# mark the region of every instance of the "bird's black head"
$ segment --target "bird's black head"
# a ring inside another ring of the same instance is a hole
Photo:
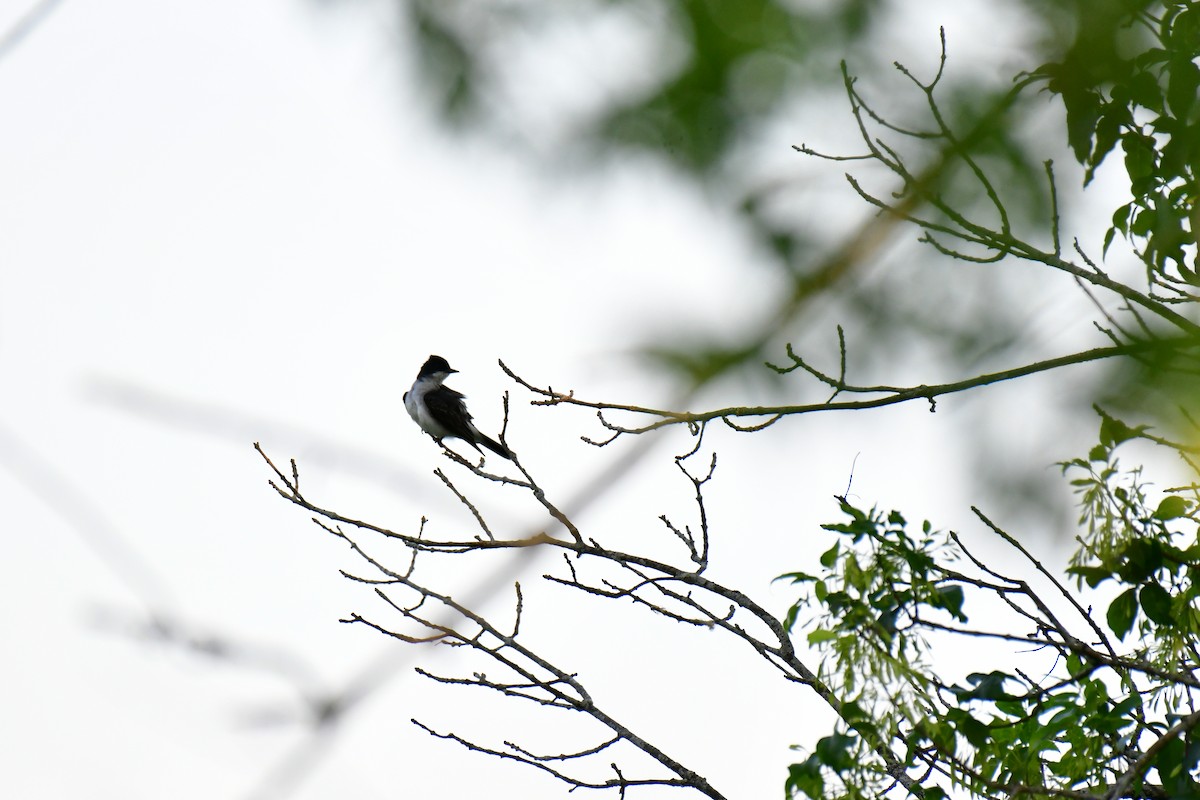
[[[434,375],[439,373],[448,374],[457,372],[457,370],[451,368],[448,362],[443,357],[436,355],[431,355],[420,370],[418,377],[425,377]]]

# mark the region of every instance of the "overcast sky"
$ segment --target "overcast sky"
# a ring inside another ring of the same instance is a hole
[[[669,401],[672,387],[627,356],[650,333],[698,324],[740,327],[762,309],[773,284],[729,268],[755,257],[721,215],[664,170],[639,162],[559,181],[486,142],[458,139],[437,129],[415,94],[387,3],[181,2],[62,2],[0,65],[0,431],[4,606],[0,611],[0,795],[24,798],[559,797],[564,787],[529,770],[469,754],[416,730],[409,718],[500,742],[517,723],[536,733],[561,723],[574,743],[588,740],[568,722],[514,721],[508,706],[464,690],[439,690],[411,673],[410,649],[336,620],[353,612],[384,614],[377,600],[336,573],[356,565],[348,550],[274,495],[250,443],[260,440],[280,464],[297,457],[310,495],[349,514],[411,531],[423,514],[445,533],[471,522],[431,470],[447,463],[405,415],[399,399],[430,352],[447,357],[482,429],[499,432],[504,361],[531,381],[591,397],[653,405]],[[781,611],[791,596],[769,580],[816,553],[817,525],[836,516],[831,495],[845,490],[856,457],[854,491],[868,503],[904,505],[949,527],[968,520],[949,416],[916,405],[854,419],[820,416],[780,425],[770,437],[714,436],[722,461],[712,498],[719,572]],[[790,744],[829,724],[817,705],[741,654],[639,615],[533,589],[528,635],[540,633],[624,712],[735,798],[779,796]],[[531,409],[515,390],[509,440],[551,490],[566,498],[614,457],[577,439],[600,434],[588,413]],[[656,515],[694,513],[669,456],[688,446],[681,430],[660,436],[649,458],[582,517],[597,529],[662,535]],[[209,658],[137,635],[147,604],[205,632],[253,644],[270,669]],[[295,690],[333,689],[374,667],[390,680],[327,738],[314,737]],[[482,488],[495,522],[522,531],[545,525],[531,501]],[[759,517],[755,493],[796,499],[788,516]],[[5,0],[0,25],[6,30],[29,4]],[[468,668],[454,655],[431,655],[439,672]],[[771,143],[783,158],[800,136]],[[545,565],[521,566],[531,586]],[[764,548],[781,554],[777,563],[751,557]],[[484,570],[459,577],[468,592]],[[506,608],[507,589],[488,606]]]

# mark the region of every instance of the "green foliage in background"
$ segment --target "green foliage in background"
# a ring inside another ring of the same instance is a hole
[[[650,56],[643,72],[594,95],[578,87],[588,113],[574,120],[564,147],[592,157],[569,160],[576,167],[605,169],[613,157],[631,156],[656,160],[699,191],[754,243],[763,264],[774,265],[792,286],[758,314],[762,327],[684,326],[676,339],[658,332],[642,352],[695,388],[731,375],[762,377],[758,366],[821,317],[821,309],[840,308],[845,329],[858,332],[856,362],[865,367],[916,351],[965,367],[1001,362],[1029,345],[1027,307],[1017,295],[998,297],[991,283],[966,292],[958,283],[913,285],[908,274],[873,271],[864,279],[880,248],[865,248],[835,269],[830,264],[855,243],[834,240],[822,214],[795,214],[812,166],[798,160],[799,180],[752,178],[752,159],[772,130],[792,130],[796,146],[810,139],[813,119],[846,116],[836,64],[845,62],[874,80],[892,70],[888,33],[916,10],[900,0],[843,0],[824,4],[775,0],[532,0],[489,4],[464,0],[400,0],[410,36],[405,42],[432,105],[457,130],[513,142],[511,97],[529,91],[510,67],[531,49],[554,47],[556,30],[585,29],[617,18],[637,29]],[[1195,114],[1197,12],[1192,3],[1133,0],[1029,0],[1001,5],[1025,43],[1028,90],[1011,94],[1006,77],[988,69],[954,68],[974,60],[969,43],[948,43],[955,62],[940,76],[938,110],[947,127],[965,135],[957,144],[1007,192],[1003,211],[1020,236],[1044,228],[1051,202],[1041,163],[1073,152],[1091,178],[1109,154],[1119,149],[1130,172],[1130,199],[1113,209],[1104,250],[1119,236],[1141,250],[1163,292],[1186,293],[1195,276],[1186,259],[1193,243],[1194,165],[1200,137]],[[927,176],[960,214],[987,212],[990,202],[960,158],[951,158],[914,114],[923,108],[920,97],[897,93],[879,113],[900,111],[889,143],[916,165],[935,169]],[[1164,371],[1114,370],[1109,399],[1144,400],[1142,388],[1164,380]],[[1046,110],[1047,92],[1066,110],[1066,142],[1028,136]],[[561,155],[531,144],[529,157],[552,162]],[[598,70],[625,76],[625,63],[597,66]],[[935,20],[930,20],[930,50],[935,48]]]

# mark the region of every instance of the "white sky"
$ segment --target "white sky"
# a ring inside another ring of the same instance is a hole
[[[298,654],[326,685],[337,685],[397,646],[337,620],[353,611],[382,615],[380,603],[336,573],[356,566],[348,551],[272,494],[250,443],[260,439],[279,463],[298,457],[310,496],[338,509],[409,531],[423,513],[448,532],[469,521],[430,470],[446,463],[403,413],[400,396],[429,352],[447,356],[483,430],[499,429],[502,358],[530,380],[594,397],[656,405],[671,389],[624,357],[648,332],[697,323],[737,328],[765,306],[771,286],[751,253],[719,215],[663,171],[636,163],[558,183],[486,143],[457,140],[433,127],[408,84],[385,2],[326,9],[294,0],[65,2],[0,65],[0,395],[3,608],[0,613],[0,796],[27,798],[269,798],[282,757],[310,734],[303,724],[260,725],[262,716],[300,708],[280,680],[112,632],[100,619],[135,619],[139,601],[98,550],[117,540],[159,576],[173,610],[202,629]],[[719,574],[782,610],[791,595],[767,582],[818,552],[816,524],[830,520],[856,454],[855,492],[867,502],[935,515],[940,526],[968,525],[951,408],[935,416],[916,405],[855,419],[813,416],[756,438],[713,432],[723,462],[711,488]],[[595,680],[614,705],[734,797],[779,796],[791,744],[828,725],[817,703],[757,667],[753,658],[630,612],[581,603],[536,585],[542,564],[524,578],[533,597],[527,630]],[[437,690],[405,668],[331,739],[330,747],[290,797],[560,796],[564,787],[529,770],[466,753],[417,731],[408,719],[500,742],[516,711],[474,692]],[[515,391],[510,440],[550,489],[565,497],[613,456],[577,441],[598,432],[587,414],[533,409]],[[659,512],[690,520],[690,487],[677,480],[669,458],[685,441],[677,432],[583,520],[598,529],[657,536]],[[544,525],[529,502],[481,490],[498,524]],[[795,497],[784,513],[762,514],[762,497]],[[4,0],[1,27],[27,7]],[[461,663],[443,654],[432,661],[444,673]],[[775,143],[786,160],[798,134]],[[760,547],[781,560],[762,564]]]

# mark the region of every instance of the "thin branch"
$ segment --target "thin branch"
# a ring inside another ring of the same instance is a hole
[[[495,538],[488,526],[482,515],[477,508],[466,496],[462,494],[440,468],[434,470],[434,474],[452,491],[462,504],[466,506],[472,514],[488,539],[494,540]]]
[[[550,759],[541,759],[527,755],[520,751],[506,751],[483,746],[452,733],[441,733],[414,718],[410,721],[418,727],[437,738],[453,741],[469,750],[525,764],[539,769],[570,785],[574,788],[599,789],[618,789],[623,793],[626,786],[669,786],[694,788],[714,800],[723,800],[724,796],[709,787],[703,788],[685,778],[658,778],[628,779],[619,774],[617,778],[602,782],[586,780],[572,776],[545,763]]]
[[[1042,563],[1031,554],[1013,537],[1001,529],[976,507],[972,505],[971,510],[982,522],[998,536],[1024,556],[1042,575],[1048,579],[1051,583],[1091,628],[1111,658],[1116,659],[1117,655],[1107,636],[1095,621],[1090,614],[1086,612],[1072,594],[1046,569]]]
[[[871,399],[775,406],[734,406],[698,412],[685,412],[628,404],[584,400],[575,396],[533,386],[505,368],[520,383],[544,399],[532,402],[544,405],[564,404],[600,410],[619,411],[659,418],[648,424],[620,429],[622,433],[641,434],[671,425],[703,423],[720,418],[738,430],[759,430],[783,417],[810,413],[877,408],[919,400],[931,401],[937,398],[1069,366],[1137,354],[1153,350],[1185,350],[1200,347],[1200,328],[1195,335],[1095,348],[949,383],[903,387],[882,385],[876,386],[852,386],[826,375],[819,378],[841,392],[860,394],[880,393],[886,396]],[[737,426],[731,420],[747,417],[771,417],[766,423],[754,426]],[[820,372],[807,365],[796,364],[816,375]]]

